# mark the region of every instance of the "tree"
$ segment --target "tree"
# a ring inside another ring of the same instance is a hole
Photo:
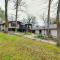
[[[36,17],[29,15],[28,14],[28,18],[27,22],[28,26],[28,31],[27,29],[28,33],[31,28],[32,31],[32,25],[33,27],[36,22]],[[30,29],[29,25],[30,23],[31,27]]]
[[[46,23],[47,18],[46,18],[44,13],[43,12],[42,16],[40,16],[43,21],[44,21],[44,26],[45,24],[44,29],[44,34],[45,36],[45,31],[46,25],[47,21]]]
[[[8,0],[5,0],[5,33],[8,33],[8,17],[7,13],[8,7]]]
[[[47,34],[49,38],[50,35],[50,31],[49,27],[50,21],[50,12],[51,4],[53,0],[49,0],[48,10],[48,14],[47,23],[47,29],[48,27]]]
[[[57,45],[60,46],[60,22],[59,18],[60,12],[60,0],[58,0],[58,4],[57,13],[57,20],[56,18],[57,22]]]
[[[14,0],[16,12],[16,18],[15,19],[16,23],[16,27],[15,31],[17,32],[17,21],[18,17],[19,5],[20,7],[25,4],[20,4],[23,3],[22,0]]]
[[[16,27],[15,31],[17,32],[17,22],[18,10],[18,0],[16,2]]]
[[[36,17],[29,14],[28,15],[27,13],[28,17],[26,21],[27,24],[32,24],[32,25],[36,24]]]
[[[37,22],[36,21],[36,17],[35,16],[31,16],[31,23],[33,27]]]
[[[47,24],[47,29],[48,27],[47,34],[49,38],[50,35],[49,25],[50,15],[50,10],[51,4],[51,0],[49,0],[48,12]]]
[[[28,32],[30,28],[29,27],[30,25],[32,29],[32,25],[33,27],[36,23],[36,17],[34,16],[29,15],[31,14],[27,14],[28,18],[27,16],[27,19],[24,19],[24,17],[22,22],[28,25],[27,30]]]

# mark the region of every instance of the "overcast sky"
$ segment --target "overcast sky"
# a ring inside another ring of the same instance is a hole
[[[26,10],[28,13],[37,17],[37,20],[41,26],[43,23],[43,22],[41,18],[41,17],[43,14],[44,12],[45,18],[47,16],[48,8],[48,1],[50,0],[22,0],[25,1],[28,8]],[[57,8],[56,4],[58,0],[53,0],[51,7],[51,16],[52,18],[56,17],[56,8]],[[12,0],[9,2],[9,9],[8,7],[9,11],[8,10],[10,16],[10,14],[15,14],[14,8],[13,7],[13,3],[11,3]],[[0,3],[0,8],[1,6],[3,10],[4,8],[4,4],[5,6],[4,1],[5,0],[1,0]],[[22,12],[24,13],[20,12],[20,18],[22,18],[24,16],[26,19],[26,13]],[[24,9],[24,8],[25,7],[21,8]]]

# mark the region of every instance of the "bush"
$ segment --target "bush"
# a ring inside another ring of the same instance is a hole
[[[50,40],[57,41],[57,39],[51,35],[47,38]]]
[[[49,37],[46,35],[45,35],[40,34],[36,36],[36,38],[45,39],[53,39],[52,35],[49,36]]]
[[[52,34],[51,36],[50,34],[49,38],[53,38]]]
[[[45,39],[47,36],[40,34],[35,37],[38,38]]]
[[[46,35],[38,34],[40,35],[35,36],[35,38],[38,38],[48,40],[52,40],[56,42],[58,40],[51,35],[49,37]]]
[[[31,32],[26,32],[25,34],[29,35],[33,34]]]

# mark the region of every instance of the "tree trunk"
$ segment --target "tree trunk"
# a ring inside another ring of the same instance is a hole
[[[48,30],[47,28],[47,32],[48,38],[50,36],[50,32],[49,27],[50,21],[49,23],[50,19],[50,10],[51,4],[51,0],[49,0],[48,12],[48,16],[47,25]]]
[[[18,12],[18,0],[16,2],[16,27],[15,32],[17,32],[17,24]]]
[[[58,4],[57,15],[57,20],[56,18],[57,22],[57,45],[60,46],[60,23],[59,19],[60,11],[60,0],[58,2]]]
[[[8,0],[5,0],[5,33],[8,33],[8,17],[7,13],[8,7]]]

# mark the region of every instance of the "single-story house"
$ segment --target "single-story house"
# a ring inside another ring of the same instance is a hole
[[[42,27],[36,26],[38,27],[32,27],[32,32],[38,34],[47,35],[47,33],[48,27],[46,26],[40,26]],[[51,24],[49,25],[50,35],[52,35],[53,37],[57,37],[57,25],[55,24]]]

